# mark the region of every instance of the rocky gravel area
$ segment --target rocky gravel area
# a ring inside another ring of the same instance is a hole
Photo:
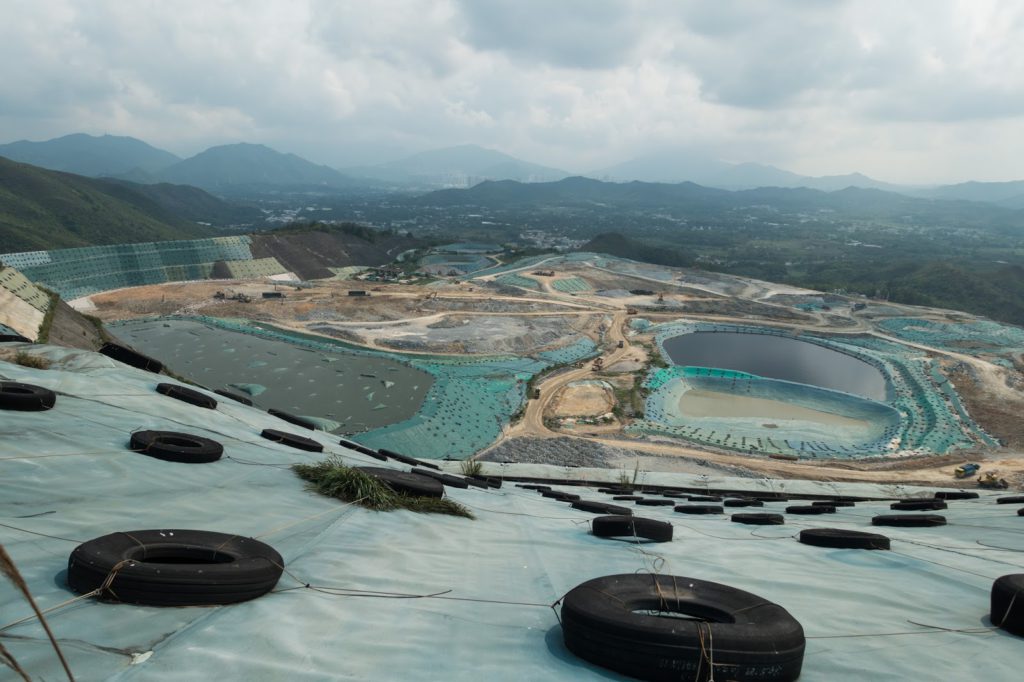
[[[668,470],[699,474],[712,474],[748,477],[757,477],[754,473],[742,468],[715,464],[706,460],[656,454],[624,448],[618,448],[577,438],[564,437],[547,439],[526,437],[503,441],[478,457],[480,461],[545,464],[574,467],[615,468],[631,468],[638,459],[642,468],[653,470]],[[651,467],[655,460],[659,460],[659,466]],[[677,466],[665,466],[672,463]]]

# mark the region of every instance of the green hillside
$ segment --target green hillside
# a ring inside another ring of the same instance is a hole
[[[165,209],[155,202],[142,196],[130,203],[111,194],[112,186],[101,181],[70,174],[46,170],[0,157],[0,252],[53,249],[97,245],[206,237],[219,234],[214,228],[198,225]],[[125,192],[125,185],[119,185],[116,191]]]

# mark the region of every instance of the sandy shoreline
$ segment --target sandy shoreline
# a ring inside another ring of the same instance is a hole
[[[870,426],[868,422],[831,413],[807,408],[769,399],[737,395],[701,389],[692,389],[683,394],[679,401],[679,409],[682,414],[689,417],[734,418],[748,418],[763,419],[767,424],[775,421],[796,420],[807,421],[845,428],[858,429],[866,429]]]

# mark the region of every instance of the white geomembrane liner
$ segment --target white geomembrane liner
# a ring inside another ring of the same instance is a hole
[[[582,662],[565,649],[552,604],[574,586],[595,576],[651,570],[725,583],[779,603],[800,621],[808,638],[802,680],[1019,680],[1024,640],[988,627],[989,589],[999,575],[1024,572],[1024,520],[1013,505],[997,505],[988,492],[979,500],[949,502],[949,526],[937,528],[871,528],[870,516],[889,512],[888,502],[862,503],[819,518],[788,516],[786,526],[753,527],[728,522],[727,516],[697,517],[673,513],[670,507],[637,507],[636,514],[675,523],[674,542],[639,546],[589,535],[590,514],[507,483],[499,490],[449,490],[450,496],[474,510],[477,520],[402,512],[375,513],[307,492],[287,465],[321,458],[259,438],[261,428],[297,429],[225,398],[213,412],[154,393],[160,377],[128,368],[97,354],[33,346],[58,362],[47,372],[0,362],[0,378],[43,385],[58,392],[56,408],[43,412],[0,412],[0,540],[21,570],[41,608],[49,609],[74,597],[64,584],[67,559],[76,544],[114,531],[154,528],[202,529],[258,537],[282,553],[287,569],[275,592],[246,603],[221,607],[154,608],[83,600],[52,611],[48,618],[78,680],[568,680],[625,678]],[[31,613],[10,583],[0,578],[0,641],[35,679],[62,680],[63,673],[37,621],[8,626]],[[927,495],[926,489],[644,473],[644,484],[804,493],[891,496]],[[213,464],[179,465],[132,453],[126,447],[131,430],[144,429],[182,430],[222,441],[226,457]],[[837,550],[801,545],[791,536],[807,526],[880,531],[893,539],[892,551]],[[616,481],[619,471],[532,465],[486,465],[490,474]],[[353,464],[383,464],[335,445],[336,438],[302,430]],[[299,587],[302,582],[318,587],[382,592],[381,597],[343,596]],[[586,499],[611,500],[594,489],[572,488]],[[787,503],[767,503],[764,508],[731,511],[782,511]],[[382,598],[439,594],[439,598]]]

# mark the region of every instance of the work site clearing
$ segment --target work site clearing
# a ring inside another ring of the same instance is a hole
[[[1024,410],[1024,381],[1019,369],[1024,348],[995,334],[982,340],[940,336],[937,332],[995,324],[959,313],[821,293],[732,276],[654,266],[589,253],[532,260],[418,285],[333,279],[291,284],[266,280],[223,280],[167,283],[98,293],[75,304],[106,323],[125,320],[185,318],[243,320],[401,358],[544,357],[547,365],[524,386],[525,403],[503,423],[498,439],[472,456],[491,461],[536,461],[537,443],[546,440],[574,445],[548,448],[545,463],[672,472],[726,471],[754,477],[976,487],[977,478],[955,478],[956,467],[971,461],[1016,488],[1024,484],[1024,426],[1018,417]],[[668,360],[661,343],[677,333],[780,334],[859,356],[887,372],[893,427],[862,437],[863,416],[827,406],[862,399],[833,391],[790,401],[791,383],[685,367]],[[838,425],[849,428],[844,440],[814,439]],[[673,403],[657,402],[663,380],[671,382]]]

